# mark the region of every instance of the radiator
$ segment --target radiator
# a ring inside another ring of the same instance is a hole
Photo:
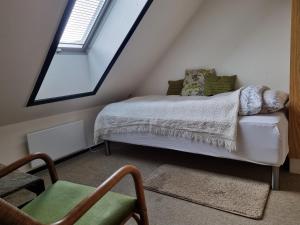
[[[30,133],[27,134],[27,138],[28,148],[30,153],[40,152],[47,153],[52,159],[57,160],[87,148],[87,142],[84,130],[84,125],[83,120],[69,123]],[[31,163],[31,166],[34,168],[45,164],[40,160],[36,160]]]

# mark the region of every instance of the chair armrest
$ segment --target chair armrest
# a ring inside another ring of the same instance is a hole
[[[25,165],[34,160],[39,159],[43,160],[45,162],[51,178],[52,183],[55,183],[58,179],[57,173],[53,162],[52,160],[47,154],[43,153],[35,153],[30,155],[29,155],[12,163],[11,164],[4,167],[5,168],[0,169],[0,178],[12,172]]]
[[[1,207],[0,213],[0,217],[1,225],[42,225],[44,224],[40,223],[32,218],[26,214],[22,212],[22,211],[6,202],[2,199],[0,199],[0,209]]]
[[[97,188],[94,193],[93,193],[88,197],[83,200],[74,208],[61,220],[52,225],[72,225],[81,217],[96,203],[109,191],[124,177],[129,174],[133,177],[137,199],[138,208],[141,210],[146,212],[146,208],[141,175],[137,168],[135,166],[127,165],[118,170],[105,181],[100,185]]]

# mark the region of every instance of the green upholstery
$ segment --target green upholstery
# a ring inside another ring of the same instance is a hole
[[[58,181],[52,185],[44,192],[21,209],[26,213],[40,222],[45,224],[49,224],[60,220],[83,199],[95,191],[95,188],[83,185],[76,184],[65,181]],[[79,225],[115,225],[119,224],[134,210],[136,202],[136,198],[112,192],[109,192],[74,224]]]

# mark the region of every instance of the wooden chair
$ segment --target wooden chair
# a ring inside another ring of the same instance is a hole
[[[75,184],[70,182],[58,180],[57,173],[52,160],[48,155],[41,153],[37,153],[28,156],[13,163],[0,170],[0,178],[28,163],[33,160],[40,159],[44,160],[49,171],[52,184],[42,193],[21,209],[19,209],[0,198],[0,225],[41,225],[45,224],[60,225],[69,225],[73,224],[80,225],[112,225],[125,224],[132,216],[136,221],[138,225],[149,225],[148,220],[141,175],[136,167],[129,165],[123,167],[117,171],[99,186],[95,188],[83,185]],[[110,191],[122,178],[129,174],[132,176],[135,184],[136,198],[116,193]]]

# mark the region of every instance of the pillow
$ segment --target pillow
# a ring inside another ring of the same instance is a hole
[[[183,88],[181,94],[183,96],[191,96],[204,95],[204,89],[205,77],[210,76],[216,76],[216,72],[215,69],[195,69],[193,70],[186,70],[185,76],[183,84]]]
[[[183,87],[183,79],[179,80],[173,81],[168,81],[168,85],[169,85],[167,92],[167,95],[180,95]]]
[[[269,89],[267,86],[259,86],[251,85],[241,89],[240,96],[240,100],[239,115],[253,115],[257,114],[261,111],[263,103],[263,99],[262,98],[263,92],[264,92]]]
[[[263,104],[262,108],[261,113],[272,113],[280,110],[284,108],[285,107],[285,103],[288,101],[289,95],[286,93],[282,91],[268,90],[266,90],[263,94]]]
[[[209,76],[205,77],[204,91],[204,95],[206,96],[210,96],[226,92],[233,91],[235,87],[235,84],[237,76],[235,75],[231,76]]]

